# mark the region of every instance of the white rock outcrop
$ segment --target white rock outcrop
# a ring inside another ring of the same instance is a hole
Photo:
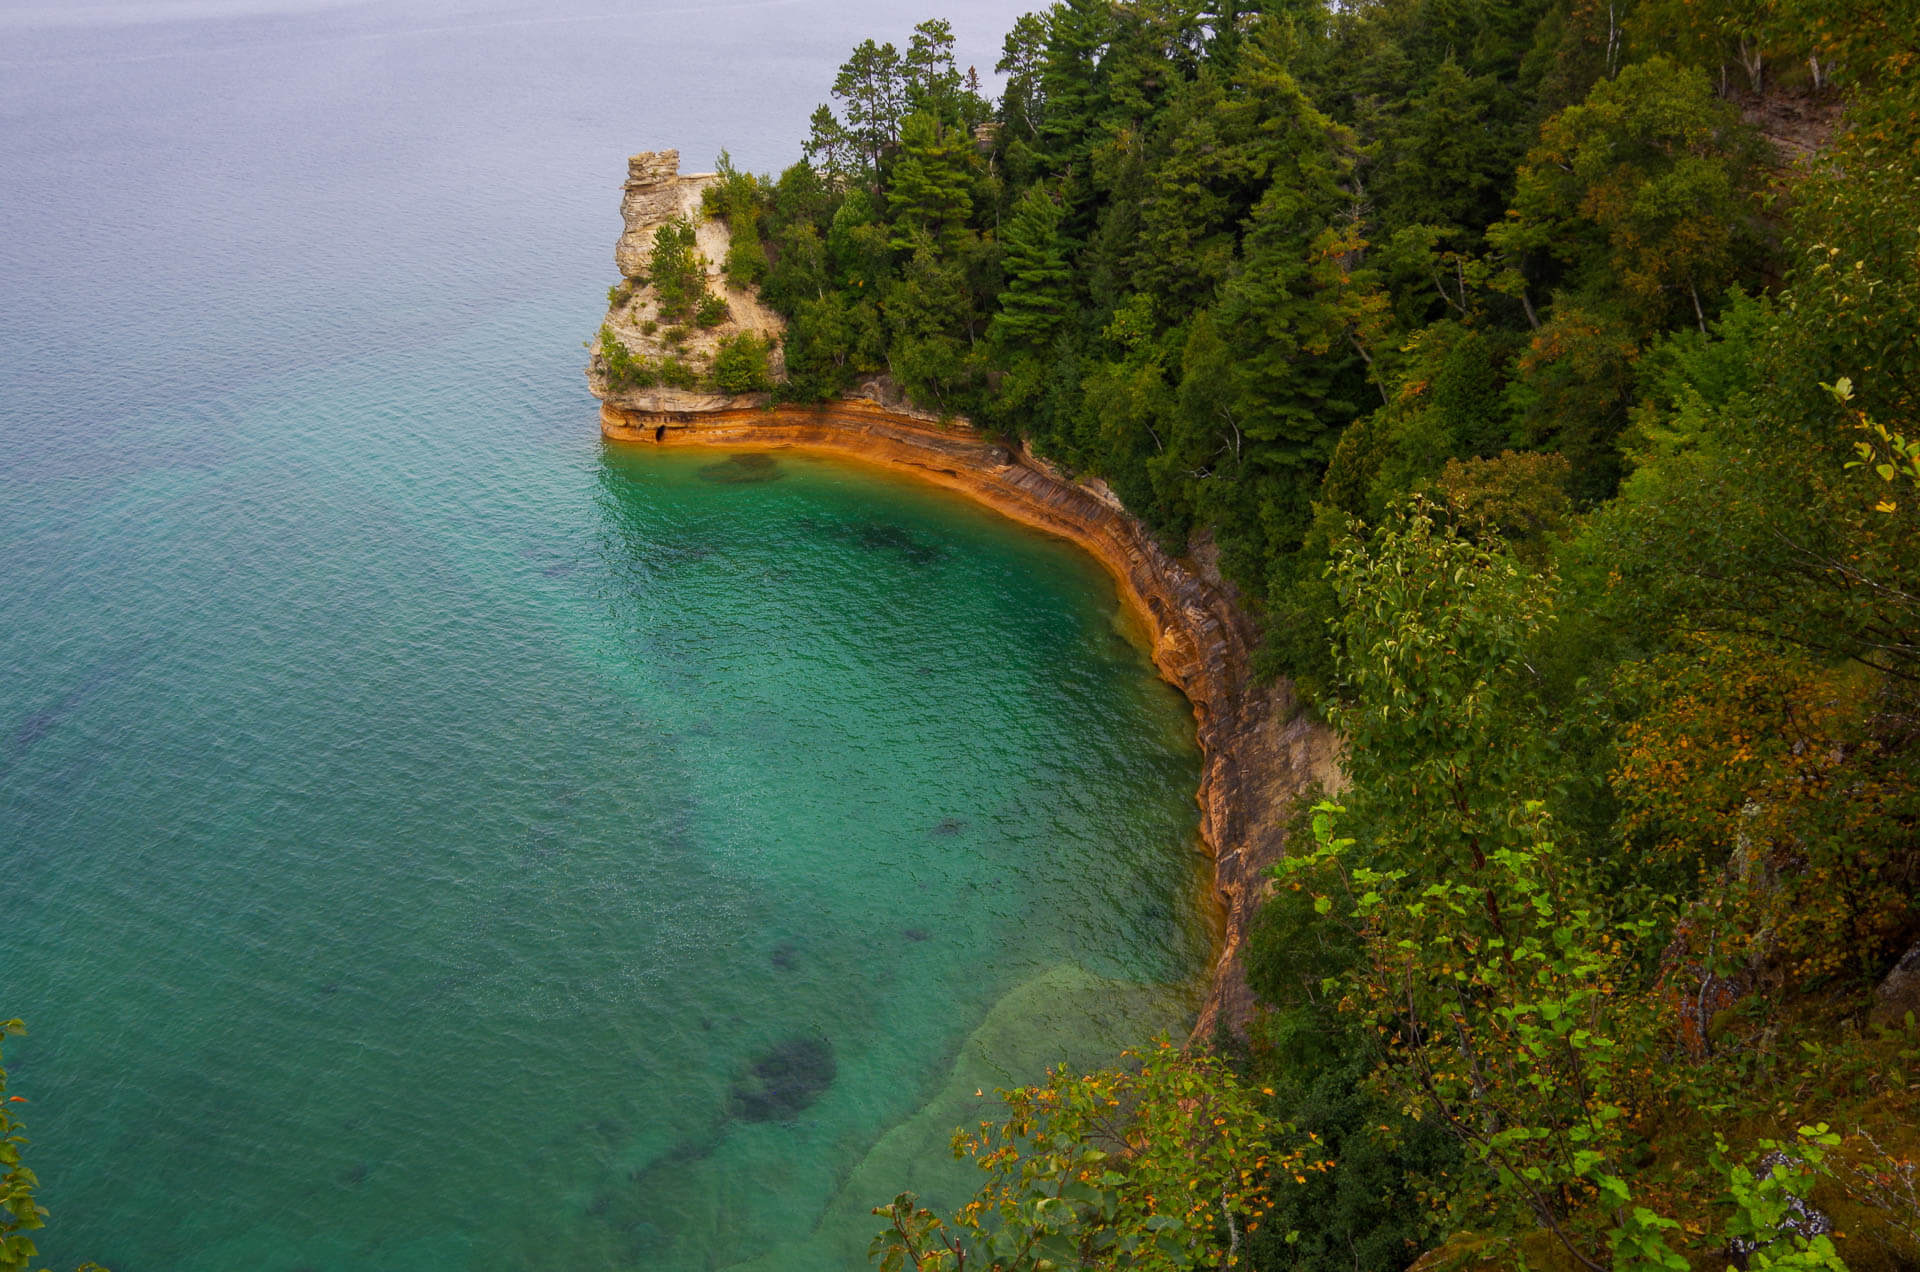
[[[688,389],[665,386],[615,389],[609,385],[596,338],[587,372],[591,391],[605,402],[634,411],[713,411],[755,405],[765,400],[765,394],[729,395],[711,387],[713,359],[723,341],[747,332],[771,342],[770,369],[776,382],[785,376],[780,346],[786,331],[782,318],[762,303],[755,289],[729,286],[722,268],[731,247],[731,236],[725,222],[704,215],[702,193],[722,180],[716,173],[680,174],[678,151],[669,150],[631,155],[621,205],[624,227],[614,253],[625,295],[609,308],[604,324],[631,353],[657,365],[671,359],[690,369],[703,387]],[[675,324],[661,317],[653,287],[634,285],[645,274],[657,229],[682,218],[696,227],[696,248],[705,263],[708,291],[726,301],[730,317],[716,327],[704,328],[692,322]]]

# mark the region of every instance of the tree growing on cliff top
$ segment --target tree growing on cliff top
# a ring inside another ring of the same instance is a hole
[[[891,43],[877,44],[871,39],[863,41],[841,67],[832,88],[832,95],[843,103],[846,130],[858,146],[865,166],[870,173],[878,173],[887,148],[898,139],[900,119],[906,108],[906,87],[900,55]]]
[[[1067,245],[1060,230],[1064,210],[1048,188],[1036,184],[1022,196],[1006,226],[1003,238],[1006,285],[999,298],[999,310],[990,324],[989,337],[1002,348],[1036,348],[1042,346],[1066,319],[1070,302],[1072,274],[1067,262]]]
[[[803,145],[803,154],[806,161],[823,176],[830,187],[840,189],[849,178],[862,170],[863,149],[860,139],[841,123],[829,106],[821,104],[809,119],[809,137]]]
[[[680,218],[657,228],[649,259],[648,273],[654,288],[661,317],[670,322],[682,322],[691,317],[695,307],[706,294],[705,268],[696,246],[696,231],[692,223]]]
[[[974,155],[967,132],[929,113],[917,112],[908,116],[901,128],[899,155],[895,162],[887,199],[893,223],[891,246],[896,250],[912,250],[923,237],[937,249],[952,249],[965,232],[972,205],[968,174]]]
[[[904,105],[907,112],[924,112],[944,121],[970,127],[986,116],[986,107],[975,94],[969,91],[966,77],[960,72],[955,59],[955,40],[950,22],[932,18],[915,26],[902,65]]]

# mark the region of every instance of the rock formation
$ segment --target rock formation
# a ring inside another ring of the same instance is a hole
[[[679,152],[670,150],[631,155],[622,200],[623,230],[614,254],[623,282],[612,295],[604,326],[630,353],[655,365],[671,360],[687,368],[696,383],[691,389],[662,383],[641,387],[617,387],[609,382],[608,368],[596,344],[587,372],[594,395],[635,411],[688,411],[727,409],[765,400],[762,395],[728,395],[712,385],[713,359],[723,341],[746,332],[771,342],[770,366],[776,378],[785,373],[779,346],[786,327],[780,316],[765,306],[753,289],[732,287],[721,269],[732,243],[726,223],[704,215],[702,194],[722,180],[718,173],[679,174]],[[660,312],[656,290],[644,280],[657,230],[679,220],[695,226],[697,252],[703,261],[708,291],[726,302],[729,317],[713,327],[670,320]]]

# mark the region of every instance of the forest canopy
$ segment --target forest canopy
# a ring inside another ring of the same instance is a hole
[[[1888,973],[1920,937],[1915,740],[1920,694],[1920,23],[1909,8],[1842,0],[1063,0],[1014,24],[989,100],[940,19],[854,50],[812,121],[803,159],[775,178],[730,172],[709,206],[743,236],[766,299],[787,317],[785,400],[818,402],[885,375],[917,404],[1021,441],[1072,473],[1100,477],[1177,553],[1206,538],[1262,631],[1265,671],[1290,677],[1345,741],[1347,788],[1299,819],[1248,956],[1259,1016],[1211,1057],[1162,1057],[1008,1093],[1009,1120],[956,1141],[987,1173],[975,1205],[945,1216],[897,1198],[874,1252],[885,1268],[1407,1267],[1655,1268],[1920,1266],[1920,1045]]]

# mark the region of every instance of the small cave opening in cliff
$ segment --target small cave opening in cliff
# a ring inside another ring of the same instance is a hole
[[[780,480],[786,474],[772,456],[758,453],[744,453],[729,456],[726,460],[704,466],[697,471],[701,481],[724,485],[754,485]]]
[[[654,431],[654,439],[656,443],[660,443],[664,441],[667,429],[665,424],[659,424]]]

